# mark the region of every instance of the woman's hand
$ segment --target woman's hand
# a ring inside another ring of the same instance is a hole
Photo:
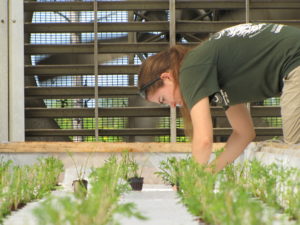
[[[217,172],[223,169],[227,165],[235,160],[244,150],[247,146],[255,137],[255,132],[251,116],[245,104],[239,104],[230,107],[226,112],[226,115],[232,127],[233,131],[226,144],[224,152],[222,152],[218,158],[211,163],[214,172]]]

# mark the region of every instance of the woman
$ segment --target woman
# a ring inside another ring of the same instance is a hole
[[[192,133],[192,153],[195,160],[201,164],[207,164],[212,150],[213,130],[210,108],[210,102],[215,101],[221,103],[225,109],[225,113],[232,127],[233,131],[226,144],[225,151],[214,161],[214,171],[219,171],[239,156],[245,148],[255,137],[255,133],[252,120],[245,103],[262,100],[267,98],[281,95],[281,108],[283,123],[284,140],[288,143],[300,143],[300,30],[296,28],[279,24],[262,24],[243,24],[225,29],[211,36],[210,39],[193,49],[181,46],[176,46],[148,58],[141,66],[138,85],[142,96],[149,101],[161,104],[167,104],[171,106],[182,105],[185,119],[185,125],[190,125]]]

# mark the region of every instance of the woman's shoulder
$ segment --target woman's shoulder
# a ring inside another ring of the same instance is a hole
[[[188,52],[186,56],[185,56],[181,65],[181,70],[182,70],[189,67],[201,64],[213,64],[215,61],[216,56],[217,52],[214,43],[210,41],[205,41]]]

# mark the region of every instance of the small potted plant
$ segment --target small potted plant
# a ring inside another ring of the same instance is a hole
[[[128,178],[128,181],[131,186],[133,190],[137,191],[141,191],[142,190],[144,178],[139,175],[138,176],[138,171],[139,167],[137,163],[134,161],[132,161],[130,165],[129,164],[131,172],[132,175]]]
[[[141,177],[142,169],[139,175],[138,173],[139,169],[139,165],[138,164],[134,158],[132,154],[131,156],[128,151],[126,151],[122,153],[122,161],[121,161],[123,169],[123,178],[128,181],[130,185],[134,191],[141,191],[143,186],[144,180],[144,179],[145,178]]]
[[[160,171],[155,172],[155,174],[162,178],[163,181],[167,184],[171,185],[173,190],[176,191],[180,190],[179,189],[179,183],[178,179],[179,173],[179,164],[180,160],[179,160],[175,157],[169,157],[171,158],[167,158],[167,160],[161,161],[159,167]]]
[[[76,171],[77,175],[77,179],[73,180],[72,184],[75,195],[76,196],[80,198],[85,198],[87,194],[88,182],[85,178],[87,164],[90,157],[90,155],[86,158],[85,162],[78,168],[77,164],[74,159],[73,155],[69,152],[68,153],[72,160],[75,166]]]

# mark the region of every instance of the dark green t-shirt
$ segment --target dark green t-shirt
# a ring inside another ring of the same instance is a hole
[[[211,36],[211,38],[192,50],[185,56],[180,69],[180,87],[182,95],[190,109],[201,99],[219,92],[224,91],[228,98],[229,105],[262,100],[274,96],[279,96],[283,85],[282,79],[286,75],[293,69],[300,65],[300,29],[288,26],[276,24],[243,24],[225,29]]]

